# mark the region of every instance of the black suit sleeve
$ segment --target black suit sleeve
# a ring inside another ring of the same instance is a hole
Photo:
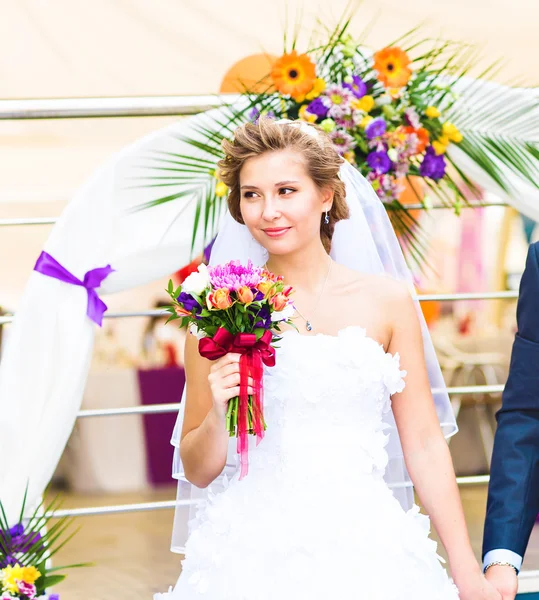
[[[518,331],[513,346],[509,376],[503,395],[501,410],[497,414],[498,427],[495,438],[488,497],[483,550],[483,556],[490,550],[503,548],[524,555],[535,520],[539,512],[539,244],[533,244],[530,248],[521,284],[517,312]]]

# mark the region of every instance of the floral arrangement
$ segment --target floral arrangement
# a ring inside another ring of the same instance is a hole
[[[308,54],[286,53],[275,62],[271,74],[276,93],[287,100],[287,115],[320,125],[329,136],[337,152],[354,165],[366,176],[383,202],[390,203],[400,198],[406,176],[415,175],[437,183],[445,177],[447,164],[444,156],[450,143],[460,143],[464,138],[455,125],[443,118],[441,110],[436,106],[442,100],[425,88],[419,92],[419,85],[424,83],[423,73],[412,71],[410,56],[398,46],[387,47],[367,57],[348,35],[335,46],[336,55],[343,58],[340,69],[328,69],[316,64]],[[255,106],[249,116],[256,120],[261,112]]]
[[[25,511],[26,499],[25,495],[18,523],[10,528],[1,501],[0,505],[0,600],[59,600],[59,595],[55,593],[48,593],[47,590],[65,579],[65,575],[57,574],[63,569],[86,566],[87,564],[72,565],[52,568],[48,566],[49,559],[70,540],[74,533],[62,539],[67,530],[72,525],[72,518],[58,518],[54,524],[50,526],[50,518],[46,515],[58,507],[58,497],[44,508],[42,501],[30,519],[24,521],[23,516]]]
[[[232,261],[227,264],[211,267],[202,264],[184,280],[181,286],[175,289],[171,279],[167,291],[173,301],[168,310],[172,314],[168,321],[180,320],[179,327],[187,327],[199,339],[199,353],[210,360],[215,360],[230,352],[240,353],[240,395],[229,401],[226,421],[226,425],[229,436],[237,436],[241,467],[240,477],[246,476],[248,469],[248,435],[256,435],[258,442],[263,438],[266,427],[263,414],[262,389],[263,365],[275,366],[275,343],[281,338],[271,332],[278,331],[283,323],[292,324],[291,319],[295,311],[290,296],[293,290],[290,286],[285,286],[282,276],[276,276],[264,268],[254,267],[250,260],[246,266],[237,261]],[[254,380],[253,395],[247,393],[249,376]]]
[[[256,85],[245,89],[239,101],[223,106],[194,126],[190,135],[179,136],[178,152],[163,152],[152,155],[145,174],[137,180],[139,186],[153,189],[166,184],[167,190],[139,207],[150,208],[165,202],[196,198],[197,210],[192,240],[203,230],[205,244],[216,235],[228,193],[227,186],[218,178],[217,163],[223,157],[222,138],[231,139],[236,128],[247,120],[256,121],[261,115],[304,120],[317,125],[329,135],[337,151],[368,178],[387,210],[408,258],[421,266],[425,261],[425,242],[413,211],[400,200],[404,185],[415,195],[418,207],[430,209],[434,195],[443,207],[452,208],[458,215],[462,206],[475,197],[479,206],[482,196],[468,175],[465,165],[490,178],[507,194],[514,194],[514,187],[507,175],[514,175],[537,188],[539,144],[528,131],[539,119],[535,98],[506,86],[493,86],[483,81],[496,71],[496,63],[482,72],[478,79],[468,78],[468,72],[476,63],[476,51],[467,45],[445,40],[418,39],[417,29],[382,47],[371,50],[365,45],[365,35],[355,39],[348,33],[353,10],[332,30],[322,24],[322,32],[313,32],[311,47],[300,50],[295,37],[290,44],[286,35],[283,53]]]

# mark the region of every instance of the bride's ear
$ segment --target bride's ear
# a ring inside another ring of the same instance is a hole
[[[334,198],[334,192],[330,187],[326,187],[322,189],[322,208],[323,212],[330,211],[332,207]]]

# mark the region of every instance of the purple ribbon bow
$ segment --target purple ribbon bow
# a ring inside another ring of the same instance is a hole
[[[83,287],[86,289],[88,295],[87,312],[87,316],[98,325],[102,326],[103,315],[107,309],[107,305],[99,298],[95,290],[110,273],[114,272],[110,265],[100,268],[92,269],[85,274],[83,282],[74,276],[49,254],[43,250],[37,261],[34,270],[40,273],[67,283]]]

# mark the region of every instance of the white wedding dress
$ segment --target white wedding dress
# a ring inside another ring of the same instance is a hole
[[[264,371],[264,401],[267,432],[259,446],[251,445],[248,475],[240,481],[237,474],[222,493],[212,496],[198,511],[195,526],[187,542],[181,574],[174,589],[154,596],[154,600],[347,600],[457,600],[458,593],[440,562],[434,541],[429,538],[429,519],[416,507],[405,513],[382,478],[388,457],[385,448],[387,437],[383,431],[382,416],[390,407],[390,395],[403,389],[405,372],[399,369],[399,355],[391,356],[359,326],[342,329],[337,336],[322,335],[305,336],[291,330],[284,333],[277,352],[277,365]]]

